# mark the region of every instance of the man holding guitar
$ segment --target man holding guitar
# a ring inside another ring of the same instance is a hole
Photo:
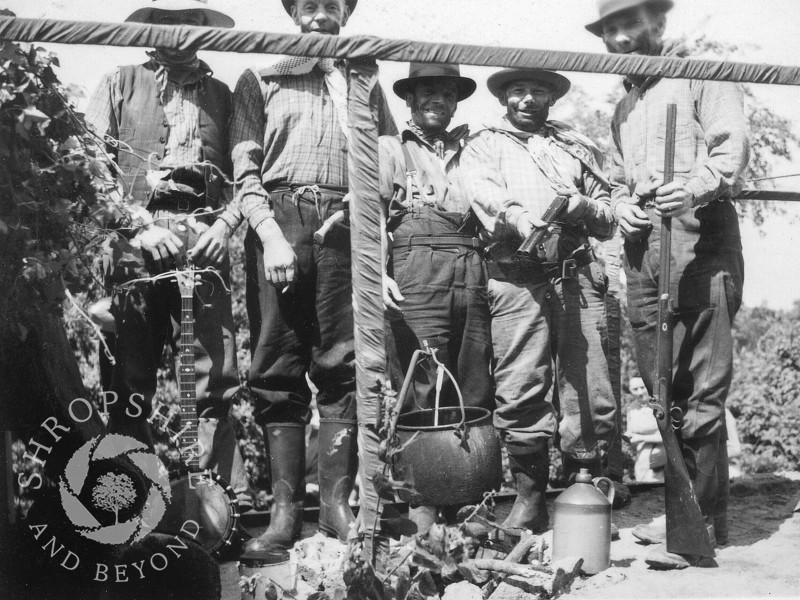
[[[142,251],[129,253],[130,260],[113,265],[106,275],[115,289],[111,310],[116,322],[117,338],[114,369],[109,407],[109,430],[153,445],[151,426],[165,428],[172,416],[162,404],[153,412],[152,401],[157,389],[157,369],[163,348],[168,339],[187,343],[192,352],[178,359],[178,375],[191,366],[193,377],[192,402],[180,425],[197,424],[199,467],[216,469],[230,482],[237,493],[246,498],[249,483],[228,417],[230,400],[239,387],[230,294],[227,289],[229,262],[225,240],[213,235],[199,236],[208,232],[213,219],[207,212],[217,209],[222,199],[224,179],[230,172],[226,133],[231,107],[230,90],[211,76],[211,69],[197,57],[195,50],[156,48],[143,65],[122,66],[102,80],[87,109],[86,121],[109,142],[128,202],[139,215],[142,226],[133,230],[129,243]],[[156,0],[135,11],[125,20],[152,24],[233,27],[233,19],[208,7],[205,0]],[[186,331],[186,323],[181,323],[181,295],[174,277],[118,288],[132,279],[150,276],[183,267],[187,257],[199,268],[208,267],[194,284],[193,330]]]

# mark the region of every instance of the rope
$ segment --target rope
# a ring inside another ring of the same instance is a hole
[[[200,49],[225,52],[294,55],[355,59],[369,58],[388,61],[442,63],[499,67],[535,67],[553,70],[694,79],[800,86],[800,67],[778,65],[676,58],[573,52],[382,39],[374,36],[313,36],[298,34],[280,34],[201,27],[152,25],[129,23],[103,23],[2,17],[0,21],[0,38],[25,42],[42,42],[140,47],[162,47],[175,48],[192,46]]]

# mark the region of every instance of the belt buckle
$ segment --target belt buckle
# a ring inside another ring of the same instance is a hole
[[[575,278],[577,274],[578,268],[577,260],[574,258],[565,259],[562,263],[561,272],[561,276],[562,280],[571,279]]]
[[[176,210],[188,212],[190,211],[190,202],[188,198],[178,198],[176,201]]]

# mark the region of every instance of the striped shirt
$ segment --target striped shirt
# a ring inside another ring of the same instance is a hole
[[[235,198],[220,217],[234,230],[246,218],[253,229],[273,214],[267,189],[280,182],[293,182],[343,187],[348,186],[348,147],[321,69],[316,65],[311,72],[305,74],[263,77],[251,69],[244,72],[237,83],[233,100],[233,113],[229,136],[235,184]],[[395,135],[397,130],[382,91],[378,88],[378,134]]]
[[[650,196],[663,182],[667,104],[677,104],[677,118],[675,152],[675,180],[683,182],[694,195],[696,207],[716,199],[735,198],[744,185],[744,177],[749,158],[748,127],[743,108],[743,92],[740,84],[712,81],[668,79],[651,77],[636,85],[628,82],[629,91],[617,106],[611,127],[614,144],[611,175],[613,206],[620,202],[639,203],[639,196]],[[682,55],[682,47],[673,42],[666,45],[664,55]]]
[[[483,130],[471,139],[462,153],[459,173],[463,188],[474,211],[484,227],[489,238],[494,243],[493,256],[499,259],[514,252],[520,241],[518,226],[520,219],[527,214],[537,218],[541,217],[556,196],[552,180],[535,163],[530,152],[539,152],[587,198],[583,213],[574,217],[584,223],[589,235],[605,240],[612,235],[615,227],[607,186],[596,177],[577,159],[540,133],[528,133],[515,129],[505,117],[497,126]]]

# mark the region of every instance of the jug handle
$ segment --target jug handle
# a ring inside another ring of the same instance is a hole
[[[612,506],[615,495],[616,489],[613,483],[609,478],[605,477],[597,477],[592,480],[594,486],[599,490],[605,494],[609,502]],[[605,483],[608,487],[607,491],[603,492],[603,490],[600,486]]]

